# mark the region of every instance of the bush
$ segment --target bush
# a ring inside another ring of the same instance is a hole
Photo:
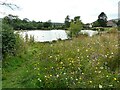
[[[13,29],[13,28],[6,24],[3,24],[2,27],[2,52],[3,56],[8,53],[13,54],[14,54],[14,49],[16,41],[15,36]]]
[[[79,31],[83,29],[83,25],[81,21],[79,16],[77,17],[75,17],[74,20],[71,20],[70,27],[69,26],[70,34],[69,36],[72,37],[77,37],[79,32],[81,32]]]
[[[103,31],[104,31],[104,28],[101,28],[98,30]]]

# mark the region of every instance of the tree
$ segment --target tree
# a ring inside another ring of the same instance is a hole
[[[45,29],[51,29],[52,25],[51,20],[46,21],[48,22],[46,22],[45,21],[43,25]]]
[[[75,18],[74,16],[74,21],[77,22],[75,21],[80,20],[80,16],[76,16]]]
[[[107,17],[105,13],[104,12],[100,12],[102,13],[98,16],[98,19],[94,22],[93,23],[93,27],[106,27],[107,25]]]
[[[65,23],[64,21],[65,25],[65,29],[69,28],[70,26],[70,19],[68,14],[65,19]]]
[[[27,18],[24,18],[23,21],[25,23],[29,22],[31,21]]]
[[[98,19],[103,19],[101,20],[107,21],[107,17],[105,13],[104,12],[100,12],[102,13],[98,16]]]
[[[43,27],[43,23],[39,21],[38,23],[37,21],[37,29],[42,29]]]
[[[100,25],[98,21],[98,20],[94,22],[93,23],[93,27],[99,27]]]
[[[71,33],[71,37],[76,36],[78,36],[78,34],[83,27],[83,25],[80,19],[80,16],[76,16],[75,18],[74,16],[74,20],[72,19],[70,24],[70,28],[69,28]]]
[[[98,16],[98,20],[97,20],[100,26],[102,27],[106,27],[107,25],[107,17],[105,13],[104,12],[100,12],[102,13]]]

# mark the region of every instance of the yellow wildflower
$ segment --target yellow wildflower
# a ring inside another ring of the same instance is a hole
[[[91,83],[92,83],[92,81],[88,81]]]
[[[115,77],[114,80],[117,80]]]

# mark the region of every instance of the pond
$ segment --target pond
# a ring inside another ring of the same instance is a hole
[[[34,41],[37,42],[48,42],[49,40],[49,42],[60,39],[63,40],[64,40],[68,39],[67,32],[64,30],[26,30],[28,31],[22,30],[24,31],[15,31],[15,33],[18,32],[18,34],[24,38],[25,38],[27,34],[28,36],[28,38],[33,37],[34,37]]]
[[[29,37],[33,37],[35,42],[51,42],[55,40],[60,40],[58,39],[62,40],[71,39],[69,38],[67,33],[69,33],[69,31],[61,30],[24,30],[20,31],[15,31],[15,33],[18,32],[18,34],[24,38],[24,40],[27,34],[29,39],[31,38]],[[88,30],[82,30],[78,33],[81,34],[85,34],[89,36],[89,37],[93,37],[91,36],[98,34],[98,31]]]
[[[98,34],[98,31],[88,30],[82,30],[81,29],[80,34],[85,34],[89,36],[89,37],[93,37],[91,36]]]

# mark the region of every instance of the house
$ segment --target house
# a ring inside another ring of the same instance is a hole
[[[109,20],[107,23],[107,26],[110,27],[117,27],[117,25],[113,20]]]

